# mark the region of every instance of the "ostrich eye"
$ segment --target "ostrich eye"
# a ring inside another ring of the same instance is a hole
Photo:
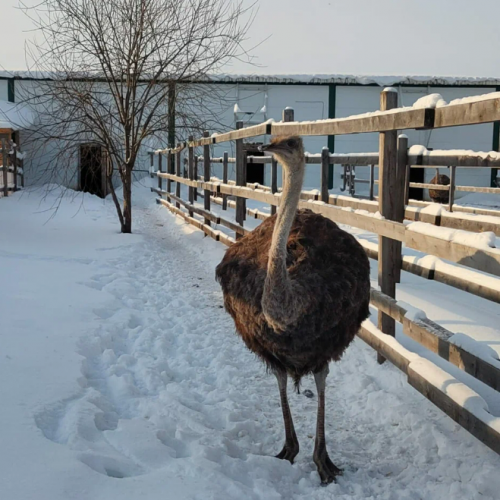
[[[292,139],[293,140],[288,140],[287,142],[287,146],[291,148],[293,148],[297,146],[296,141]]]

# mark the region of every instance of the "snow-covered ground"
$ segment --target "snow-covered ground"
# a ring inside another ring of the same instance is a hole
[[[298,393],[289,396],[302,449],[294,466],[271,457],[281,449],[284,433],[276,383],[234,333],[233,323],[222,307],[222,295],[213,272],[225,248],[172,216],[165,208],[156,205],[147,187],[135,186],[135,235],[120,235],[111,203],[91,196],[63,199],[56,216],[49,220],[58,190],[46,196],[34,190],[0,200],[0,403],[0,500],[13,500],[258,499],[495,499],[500,491],[500,457],[480,443],[410,387],[402,374],[388,363],[378,366],[373,350],[357,339],[342,361],[331,367],[327,393],[327,439],[332,459],[346,471],[337,483],[322,488],[311,457],[314,440],[316,401]],[[481,338],[486,345],[500,351],[500,307],[482,299],[404,273],[399,298],[425,310],[429,317],[452,331]],[[497,393],[476,382],[474,388],[484,397],[493,413],[500,415],[500,400]],[[455,369],[452,374],[473,385],[472,378]],[[305,379],[303,388],[315,392],[313,380]],[[419,348],[408,340],[406,347]]]

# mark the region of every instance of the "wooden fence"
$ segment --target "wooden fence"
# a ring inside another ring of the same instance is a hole
[[[262,220],[270,216],[261,210],[246,208],[246,199],[271,205],[271,214],[279,206],[281,197],[276,180],[277,164],[269,157],[248,157],[243,148],[243,139],[268,134],[329,135],[375,132],[380,134],[379,153],[336,155],[324,148],[321,154],[307,157],[306,162],[320,164],[320,192],[302,192],[300,205],[337,222],[379,235],[379,245],[364,239],[358,239],[369,257],[378,260],[380,290],[372,290],[371,304],[378,309],[378,329],[371,322],[365,322],[358,335],[378,352],[379,361],[389,360],[406,373],[410,384],[471,433],[500,454],[500,419],[481,408],[468,404],[449,389],[450,384],[439,383],[421,370],[422,364],[432,365],[432,371],[446,378],[447,374],[428,361],[404,349],[394,337],[396,321],[402,323],[404,334],[447,361],[494,389],[500,392],[500,360],[480,356],[477,342],[469,338],[466,349],[455,342],[454,334],[423,316],[415,316],[395,300],[401,270],[463,290],[500,304],[500,249],[473,242],[476,232],[491,231],[500,236],[500,225],[493,221],[455,213],[430,214],[417,207],[405,204],[409,166],[416,162],[443,162],[430,155],[416,160],[409,153],[406,135],[398,137],[398,130],[449,127],[500,121],[500,98],[481,99],[435,109],[397,108],[397,93],[388,88],[381,93],[381,111],[365,115],[314,122],[293,122],[293,110],[286,108],[282,123],[270,123],[244,128],[239,121],[237,130],[211,136],[207,131],[201,139],[190,138],[176,148],[158,151],[158,188],[151,189],[159,195],[157,202],[216,240],[229,246],[248,232],[243,221],[249,217]],[[328,170],[331,163],[359,165],[379,165],[379,197],[378,202],[328,194]],[[246,183],[246,170],[251,163],[271,163],[271,187]],[[235,140],[235,157],[210,158],[210,145]],[[420,259],[402,254],[403,246],[456,263],[463,267],[437,259],[430,267]],[[445,164],[470,167],[479,160],[479,154],[459,158],[450,154]],[[235,221],[211,211],[211,202],[222,205],[222,210],[234,209]],[[210,178],[210,165],[213,161],[223,163],[223,179]],[[236,167],[236,182],[227,181],[228,162],[234,162]],[[186,149],[188,153],[188,169],[181,175],[182,154]],[[181,184],[188,187],[189,200],[181,199]],[[204,167],[203,179],[198,177],[196,168],[201,161]],[[480,167],[495,166],[482,156]],[[204,197],[203,208],[195,203],[197,196]],[[201,158],[194,153],[197,147],[204,148]],[[405,218],[422,224],[404,224]],[[459,238],[454,238],[453,229],[460,230]],[[174,195],[172,187],[173,181],[177,184]],[[437,233],[432,226],[442,226]],[[235,238],[226,233],[233,230]],[[165,190],[163,180],[168,182]],[[455,381],[454,388],[461,384]]]
[[[16,144],[12,143],[8,144],[6,140],[2,139],[0,154],[0,197],[7,197],[12,192],[17,191],[20,187],[24,187],[24,182],[23,159],[18,156],[19,152],[18,152]]]

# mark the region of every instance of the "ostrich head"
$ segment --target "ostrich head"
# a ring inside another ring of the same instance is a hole
[[[294,170],[303,170],[304,166],[304,148],[302,139],[298,136],[277,136],[271,140],[270,144],[264,145],[260,147],[260,150],[271,153],[276,156],[278,161],[284,165],[286,169],[293,171]]]

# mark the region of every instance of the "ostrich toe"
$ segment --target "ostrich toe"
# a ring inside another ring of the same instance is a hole
[[[313,459],[315,464],[316,464],[321,481],[322,485],[326,485],[331,483],[335,481],[337,476],[342,475],[343,471],[334,464],[329,457],[326,451],[322,453],[315,453]]]

